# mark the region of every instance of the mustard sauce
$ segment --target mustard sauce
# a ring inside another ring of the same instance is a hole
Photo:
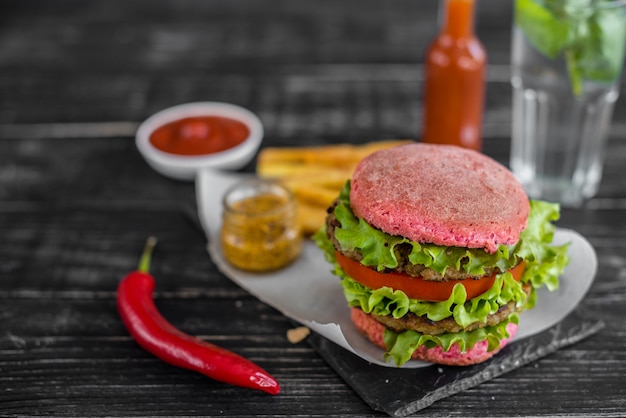
[[[289,264],[301,254],[302,237],[296,221],[296,210],[294,198],[289,191],[276,183],[265,180],[252,180],[239,183],[227,192],[224,198],[223,222],[221,232],[221,241],[224,257],[232,265],[245,271],[262,272],[276,270]]]

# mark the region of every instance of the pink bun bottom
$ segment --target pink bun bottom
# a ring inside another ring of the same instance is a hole
[[[420,360],[438,364],[457,366],[465,366],[480,363],[489,359],[504,347],[514,336],[518,328],[517,324],[509,323],[506,328],[511,337],[501,340],[500,347],[492,351],[487,351],[488,345],[487,341],[481,341],[477,343],[469,350],[462,353],[457,343],[453,344],[448,351],[445,351],[439,346],[432,348],[428,348],[424,346],[419,347],[413,354],[411,358],[415,360]],[[383,337],[385,327],[369,315],[357,308],[351,308],[351,318],[357,329],[373,343],[382,349],[387,350]]]

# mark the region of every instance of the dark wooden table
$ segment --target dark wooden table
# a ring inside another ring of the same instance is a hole
[[[149,168],[134,146],[137,124],[156,111],[179,103],[209,100],[237,103],[257,113],[266,127],[265,147],[368,141],[395,138],[420,138],[424,49],[436,31],[436,0],[271,0],[195,0],[57,1],[5,0],[0,3],[0,415],[106,416],[199,415],[377,416],[306,341],[290,344],[285,335],[294,323],[248,294],[219,272],[205,251],[206,239],[185,214],[184,207],[195,206],[194,185],[164,178]],[[594,336],[515,371],[438,402],[419,414],[430,416],[581,416],[624,416],[626,410],[626,100],[618,100],[606,161],[605,176],[598,195],[580,209],[564,209],[559,226],[576,229],[594,245],[599,257],[598,276],[582,305],[590,315],[603,319],[607,326]],[[135,268],[144,241],[149,234],[159,237],[152,270],[157,279],[156,304],[177,327],[251,358],[279,378],[284,391],[277,397],[221,384],[199,375],[166,365],[138,347],[123,327],[115,307],[115,288],[122,275]],[[511,1],[480,1],[477,30],[488,51],[490,64],[485,117],[486,154],[508,163],[511,102],[509,57]],[[243,171],[254,171],[254,161]]]

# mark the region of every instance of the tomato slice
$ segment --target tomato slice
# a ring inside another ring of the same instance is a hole
[[[491,288],[495,280],[496,274],[478,279],[471,278],[460,280],[434,281],[395,272],[385,273],[380,273],[373,269],[336,252],[336,260],[346,274],[356,281],[372,289],[378,289],[386,286],[396,290],[401,290],[410,298],[419,300],[439,302],[447,300],[456,284],[460,283],[465,287],[468,300],[473,298],[485,292]],[[524,262],[510,270],[515,280],[519,281],[524,271]]]

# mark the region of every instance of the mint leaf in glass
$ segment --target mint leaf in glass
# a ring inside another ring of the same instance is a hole
[[[613,0],[515,0],[515,25],[521,29],[528,41],[535,49],[548,58],[554,60],[562,55],[566,62],[573,93],[576,97],[582,93],[584,81],[611,82],[619,78],[623,66],[626,37],[626,13],[625,2]]]
[[[529,43],[542,54],[551,59],[556,58],[563,50],[568,42],[569,27],[568,23],[561,20],[549,9],[543,6],[538,2],[534,0],[517,0],[516,3],[515,23],[524,33]]]

